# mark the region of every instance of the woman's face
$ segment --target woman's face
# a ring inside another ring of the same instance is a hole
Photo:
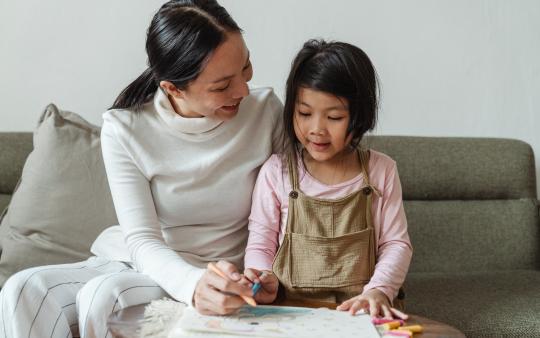
[[[241,33],[227,33],[227,38],[211,55],[200,75],[183,90],[177,90],[175,94],[169,96],[177,113],[185,117],[213,117],[224,121],[233,118],[237,114],[241,100],[249,94],[247,82],[251,79],[253,73],[248,51]]]

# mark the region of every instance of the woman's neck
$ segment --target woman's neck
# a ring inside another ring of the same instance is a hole
[[[178,101],[174,99],[171,95],[167,95],[167,97],[175,113],[182,117],[187,118],[199,118],[204,117],[201,115],[196,113],[186,112],[188,111],[182,109],[181,106]]]
[[[305,150],[302,151],[302,159],[305,168],[312,177],[325,184],[330,185],[338,184],[352,179],[361,173],[361,167],[357,151],[353,149],[351,150],[348,149],[343,151],[329,160],[325,161],[318,161],[312,158],[310,154]]]

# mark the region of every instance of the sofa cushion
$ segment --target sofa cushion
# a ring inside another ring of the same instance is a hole
[[[7,209],[6,209],[11,199],[11,195],[9,194],[0,194],[0,222],[5,212],[7,212]]]
[[[101,154],[99,128],[90,124],[74,113],[60,111],[53,105],[49,105],[41,117],[33,139],[34,149],[28,157],[24,166],[20,183],[13,195],[1,227],[9,227],[8,233],[1,239],[3,248],[0,260],[0,281],[2,285],[11,274],[25,268],[40,265],[72,262],[86,259],[90,254],[89,249],[93,241],[104,228],[117,223]]]
[[[6,210],[6,208],[9,203],[11,196],[20,177],[25,160],[32,149],[32,134],[28,132],[2,132],[0,135],[0,218],[0,225]],[[3,238],[7,231],[6,227],[0,227],[0,253],[1,251],[1,238]]]
[[[31,133],[23,132],[18,133],[14,132],[0,133],[0,185],[0,194],[12,194],[20,176],[25,160],[32,149]]]
[[[7,207],[11,199],[11,194],[0,194],[0,256],[2,251],[1,244],[1,239],[5,236],[8,231],[8,227],[6,226],[1,226],[2,223],[1,223],[4,216],[7,212]]]
[[[536,178],[534,156],[531,146],[522,141],[498,138],[421,137],[403,136],[378,136],[365,138],[364,145],[387,154],[397,162],[405,200],[474,200],[536,198]]]
[[[459,329],[468,337],[490,338],[497,337],[540,337],[540,326],[538,321],[540,310],[540,270],[508,270],[504,271],[457,273],[412,273],[408,275],[405,285],[406,301],[406,312],[423,316],[449,324]]]
[[[522,269],[538,269],[540,260],[540,248],[539,243],[540,233],[537,201],[533,199],[507,200],[431,201],[405,201],[404,205],[408,222],[408,228],[414,250],[410,272],[453,272]]]

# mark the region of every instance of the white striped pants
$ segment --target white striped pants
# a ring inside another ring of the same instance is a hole
[[[147,276],[137,272],[125,263],[92,256],[86,261],[70,264],[44,266],[32,268],[19,272],[8,279],[0,293],[0,337],[10,338],[31,337],[89,337],[110,338],[111,334],[106,327],[107,318],[113,312],[129,306],[141,304],[167,296],[166,292]]]

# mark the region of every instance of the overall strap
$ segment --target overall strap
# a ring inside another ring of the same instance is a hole
[[[297,168],[297,158],[296,153],[293,154],[289,153],[287,158],[288,166],[290,181],[293,191],[297,192],[299,189],[298,175]]]
[[[370,154],[369,150],[358,149],[359,157],[362,169],[362,174],[364,178],[367,187],[363,189],[371,189],[371,191],[375,192],[376,195],[380,197],[382,196],[379,190],[371,184],[369,177],[369,162]]]
[[[361,166],[362,174],[363,174],[366,185],[371,186],[369,179],[368,169],[369,165],[369,154],[368,150],[358,149],[359,157]]]

